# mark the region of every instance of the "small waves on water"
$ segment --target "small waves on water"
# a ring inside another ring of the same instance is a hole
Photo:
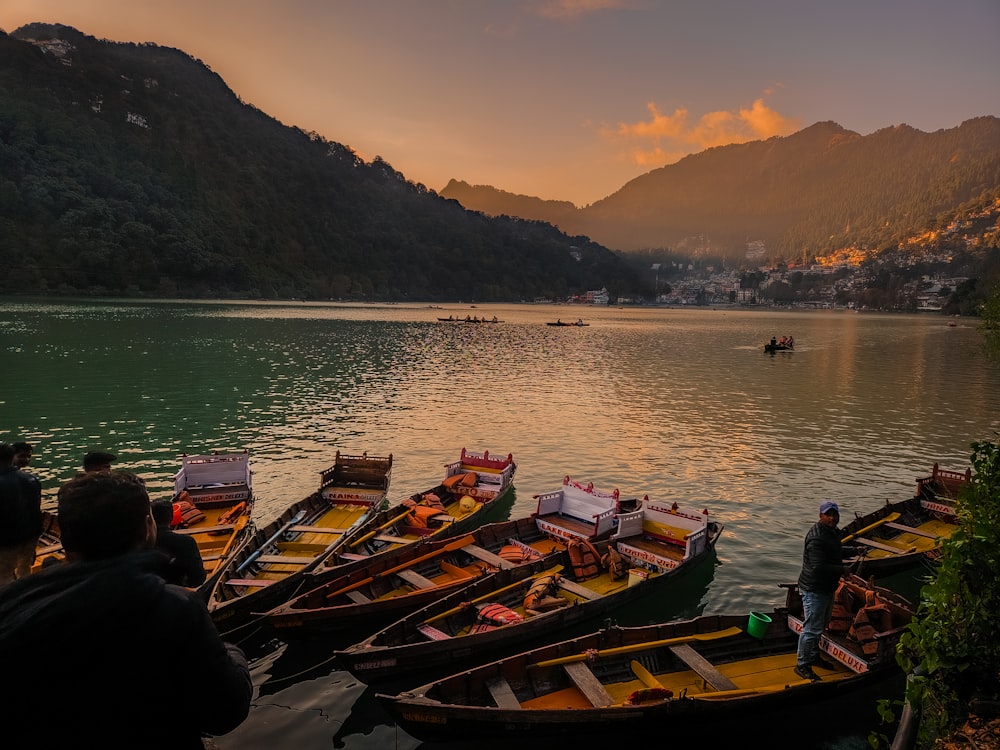
[[[26,439],[37,447],[32,469],[42,478],[47,498],[79,468],[85,450],[104,447],[118,454],[118,465],[143,475],[155,496],[169,495],[181,454],[244,449],[251,453],[259,522],[265,523],[314,489],[336,451],[395,456],[390,497],[398,499],[435,485],[463,448],[513,454],[518,466],[513,517],[534,511],[534,495],[557,488],[564,476],[620,493],[709,510],[726,527],[714,562],[693,585],[659,610],[663,617],[769,608],[784,601],[777,584],[797,578],[802,538],[826,498],[840,502],[844,519],[913,493],[916,479],[938,462],[944,468],[965,469],[972,441],[995,439],[1000,420],[998,366],[984,359],[976,326],[947,327],[939,316],[883,316],[836,312],[788,313],[730,310],[605,309],[534,306],[480,306],[476,314],[504,320],[502,324],[439,323],[436,317],[471,312],[406,306],[89,302],[59,303],[0,302],[0,440]],[[371,717],[363,686],[328,666],[304,675],[287,649],[270,662],[262,655],[257,676],[263,697],[243,732],[286,740],[298,727],[311,726],[329,739],[341,720],[363,728],[336,734],[352,748],[413,747]],[[775,334],[795,336],[796,351],[766,356],[761,346]],[[546,321],[583,316],[588,327],[550,327]]]

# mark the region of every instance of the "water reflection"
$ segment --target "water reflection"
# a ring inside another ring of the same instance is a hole
[[[261,523],[266,523],[291,502],[311,493],[337,450],[395,455],[391,497],[400,498],[434,485],[462,447],[514,454],[518,468],[513,516],[534,511],[534,494],[557,488],[564,475],[633,495],[708,508],[727,527],[717,549],[718,564],[703,591],[695,587],[687,607],[706,611],[766,609],[783,600],[778,584],[797,577],[803,536],[822,499],[837,499],[846,517],[912,494],[915,479],[937,462],[948,469],[967,467],[971,441],[994,438],[1000,425],[1000,378],[980,350],[981,338],[974,321],[951,328],[942,317],[723,310],[577,309],[529,305],[432,308],[415,305],[358,305],[113,302],[39,303],[17,300],[0,303],[0,415],[5,439],[26,439],[36,445],[33,467],[43,481],[47,498],[78,469],[85,450],[104,446],[119,455],[118,465],[140,472],[156,495],[168,493],[182,452],[250,449]],[[328,671],[313,687],[341,709],[362,689]],[[437,317],[473,313],[507,321],[495,326],[437,323]],[[765,357],[762,342],[787,333],[796,338],[796,351]],[[590,327],[548,327],[546,320],[583,315]],[[283,653],[273,668],[283,670],[290,657]]]

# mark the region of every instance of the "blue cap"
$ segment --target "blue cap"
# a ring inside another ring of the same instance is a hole
[[[830,501],[826,501],[821,504],[818,512],[822,515],[833,513],[837,513],[839,516],[839,509],[838,505],[834,502]]]

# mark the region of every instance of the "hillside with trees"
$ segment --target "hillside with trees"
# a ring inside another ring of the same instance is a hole
[[[616,254],[582,236],[568,236],[545,222],[491,217],[469,210],[411,181],[379,157],[365,163],[349,147],[283,124],[239,99],[205,64],[174,48],[98,40],[69,27],[34,24],[0,36],[0,260],[0,293],[75,293],[160,296],[399,300],[518,301],[535,297],[560,297],[602,287],[635,288],[634,271]]]
[[[832,122],[818,123],[790,136],[713,148],[652,171],[633,180],[608,197],[581,209],[453,180],[441,193],[459,201],[466,207],[497,215],[506,213],[554,223],[566,232],[584,234],[616,250],[670,249],[691,255],[709,254],[742,261],[752,242],[764,260],[808,259],[846,248],[876,250],[901,242],[953,220],[959,206],[982,200],[1000,187],[1000,118],[983,116],[946,130],[927,134],[902,124],[863,137]]]

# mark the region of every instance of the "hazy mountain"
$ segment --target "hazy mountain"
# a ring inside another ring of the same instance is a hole
[[[1000,118],[983,116],[946,130],[926,134],[904,125],[884,129],[864,137],[831,122],[819,123],[786,137],[709,149],[638,177],[608,197],[579,210],[565,203],[508,194],[490,187],[451,181],[440,194],[458,200],[466,207],[494,215],[522,216],[554,223],[564,231],[586,235],[619,251],[666,247],[691,250],[708,249],[720,254],[742,257],[749,242],[762,240],[771,256],[796,257],[851,246],[876,249],[927,229],[940,217],[952,217],[960,205],[1000,189]]]
[[[379,158],[367,164],[348,147],[283,124],[238,99],[221,78],[201,62],[174,48],[102,41],[65,26],[33,24],[0,36],[0,261],[0,292],[16,292],[444,300],[519,300],[539,296],[558,297],[595,288],[635,289],[635,274],[618,255],[582,237],[570,237],[543,222],[485,217],[410,181]]]

